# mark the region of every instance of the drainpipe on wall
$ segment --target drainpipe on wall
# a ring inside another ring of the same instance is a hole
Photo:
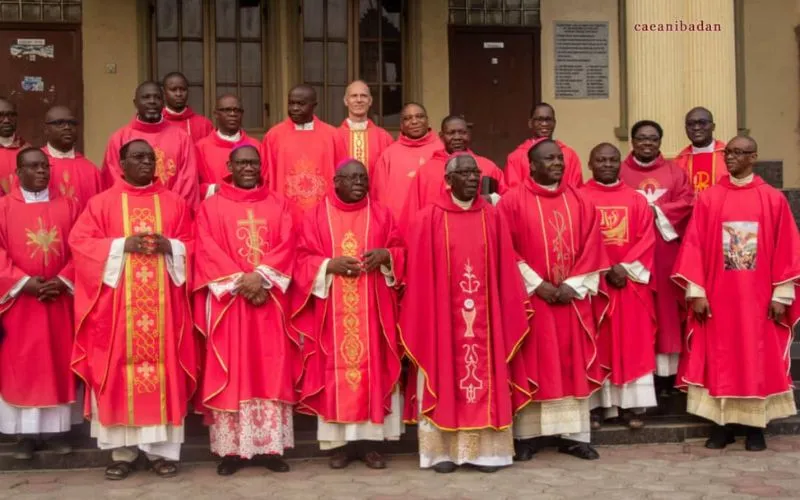
[[[737,118],[737,130],[739,134],[749,135],[749,130],[746,125],[745,77],[745,64],[744,41],[745,36],[744,29],[744,4],[743,0],[734,0],[734,20],[735,52],[736,92]]]
[[[628,141],[628,92],[627,69],[627,32],[626,9],[626,0],[618,0],[618,36],[619,70],[618,74],[619,82],[619,99],[620,103],[619,120],[619,126],[614,129],[615,136],[622,141]]]

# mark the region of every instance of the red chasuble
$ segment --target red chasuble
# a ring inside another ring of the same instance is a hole
[[[211,121],[204,116],[195,114],[193,110],[187,106],[182,113],[175,113],[170,111],[165,108],[162,111],[162,116],[168,123],[185,131],[191,138],[194,143],[204,138],[214,131],[214,127]]]
[[[594,301],[596,316],[599,322],[598,345],[600,362],[611,369],[610,383],[620,385],[630,383],[655,370],[655,338],[657,326],[652,285],[634,281],[629,277],[626,285],[620,289],[611,286],[601,279],[601,286],[610,300],[604,312],[599,306],[603,301]],[[595,205],[600,221],[600,231],[611,265],[640,263],[648,271],[653,270],[655,241],[656,237],[652,210],[645,199],[633,189],[620,182],[613,186],[601,184],[591,179],[579,190]]]
[[[530,163],[528,159],[528,151],[533,146],[546,138],[533,138],[525,141],[509,154],[504,172],[506,182],[510,188],[524,183],[526,179],[530,177]],[[561,147],[564,158],[564,172],[562,182],[574,187],[578,187],[583,183],[581,162],[576,152],[571,148],[557,139],[555,142]]]
[[[55,158],[51,156],[46,146],[42,149],[48,157],[51,169],[50,191],[72,200],[82,209],[90,198],[104,190],[103,179],[99,168],[79,152],[75,152],[75,158]]]
[[[299,339],[294,332],[288,330],[288,300],[281,287],[288,286],[293,271],[295,239],[288,203],[276,194],[270,192],[266,185],[250,190],[239,189],[228,182],[223,182],[218,193],[201,204],[197,216],[196,261],[203,263],[194,267],[194,322],[207,338],[201,395],[204,405],[213,410],[239,412],[240,403],[256,399],[281,401],[293,405],[296,401],[295,387],[302,364]],[[266,268],[277,277],[268,291],[269,299],[264,305],[256,307],[238,295],[226,292],[219,299],[210,292],[209,284],[226,282],[239,273],[249,273]]]
[[[22,407],[47,407],[70,403],[75,400],[74,378],[69,369],[73,338],[73,299],[69,293],[62,294],[53,302],[40,302],[36,297],[21,293],[0,305],[0,320],[6,335],[0,342],[0,395],[9,404]],[[47,280],[58,276],[73,281],[74,273],[67,237],[78,214],[77,205],[53,192],[50,202],[26,203],[16,186],[9,195],[0,199],[0,296],[5,300],[13,287],[25,276],[39,276]]]
[[[102,282],[114,239],[142,233],[157,233],[184,243],[187,251],[186,269],[190,270],[193,239],[189,210],[182,199],[158,183],[141,189],[120,180],[110,189],[92,198],[74,226],[69,238],[76,269],[75,294],[76,337],[71,366],[87,385],[86,416],[90,415],[90,392],[96,396],[99,414],[94,416],[104,426],[121,425],[130,426],[181,425],[187,410],[187,404],[196,386],[196,345],[188,299],[188,285],[175,286],[167,270],[166,258],[162,255],[123,254],[124,267],[115,289]]]
[[[410,250],[401,324],[402,339],[408,355],[426,378],[421,411],[438,427],[447,430],[505,428],[511,425],[514,413],[530,401],[529,385],[524,370],[512,370],[509,364],[529,331],[528,319],[532,313],[516,263],[515,254],[506,222],[489,203],[478,197],[467,211],[454,204],[449,193],[442,193],[430,206],[424,207],[411,224],[408,242]],[[415,396],[416,376],[412,373],[407,391],[406,419],[414,420],[419,406]]]
[[[195,147],[190,137],[178,127],[170,126],[166,120],[154,124],[146,123],[134,118],[129,124],[115,132],[109,140],[104,160],[103,173],[105,183],[108,187],[121,177],[122,172],[119,160],[120,147],[134,139],[142,139],[148,142],[156,153],[156,176],[163,185],[180,196],[193,209],[199,201],[197,156]]]
[[[285,196],[294,208],[297,222],[302,221],[302,215],[310,211],[318,205],[332,187],[335,165],[347,158],[347,149],[337,129],[314,117],[312,130],[295,130],[296,125],[288,118],[270,129],[265,136],[262,145],[267,182],[271,189]]]
[[[375,166],[384,150],[395,141],[393,137],[384,129],[376,125],[370,120],[367,121],[367,128],[364,130],[350,130],[347,120],[344,120],[338,129],[343,142],[347,148],[349,156],[358,160],[367,167],[370,175],[374,173]]]
[[[370,201],[369,196],[354,204],[346,204],[332,194],[306,216],[298,244],[293,297],[293,327],[304,336],[304,367],[298,411],[315,414],[327,421],[337,423],[382,422],[391,411],[391,394],[398,383],[401,368],[397,324],[397,296],[378,269],[355,278],[334,276],[327,300],[319,299],[311,293],[314,280],[324,259],[341,256],[360,258],[363,253],[372,249],[387,248],[391,254],[393,271],[398,278],[403,276],[405,265],[405,249],[388,210]]]
[[[691,144],[682,150],[675,159],[675,163],[682,168],[686,172],[695,193],[699,193],[716,184],[723,178],[728,177],[728,172],[724,157],[725,143],[718,140],[714,140],[714,152],[693,154]]]
[[[0,145],[0,196],[7,194],[11,191],[13,185],[16,178],[16,157],[20,150],[31,146],[23,139],[16,135],[11,145],[7,147]]]
[[[444,146],[437,135],[430,131],[424,136],[416,141],[401,134],[396,142],[389,146],[380,157],[371,175],[370,182],[372,198],[388,208],[389,208],[396,221],[400,219],[408,192],[419,168],[427,162],[433,155],[435,151],[441,150]]]
[[[562,184],[554,191],[546,190],[529,179],[524,184],[509,191],[497,205],[509,223],[516,253],[543,279],[558,287],[567,278],[602,271],[609,267],[600,232],[600,219],[593,204],[572,186]],[[535,313],[531,322],[531,334],[523,344],[520,356],[524,363],[528,378],[538,383],[538,390],[533,396],[534,401],[558,400],[565,397],[586,398],[601,386],[607,374],[598,361],[595,322],[591,301],[605,301],[603,295],[573,301],[570,305],[548,304],[534,293],[530,299]]]
[[[658,197],[654,205],[660,208],[679,237],[669,242],[656,229],[655,259],[651,277],[651,281],[656,291],[656,314],[658,321],[658,329],[656,341],[656,352],[660,354],[680,353],[682,344],[682,326],[684,298],[679,288],[671,281],[670,277],[681,243],[681,239],[692,210],[693,194],[686,173],[674,163],[659,156],[654,165],[647,167],[642,167],[635,162],[633,155],[629,154],[622,164],[619,175],[621,180],[638,191]]]
[[[783,194],[755,176],[751,183],[741,187],[733,185],[728,177],[699,195],[675,268],[674,280],[684,287],[691,283],[704,288],[713,315],[702,325],[689,316],[687,339],[678,380],[679,386],[694,385],[705,387],[712,397],[764,398],[791,390],[792,378],[789,372],[792,329],[800,317],[800,304],[796,298],[780,326],[770,320],[767,313],[775,286],[794,282],[795,294],[799,297],[797,286],[800,279],[800,237],[788,203]]]
[[[240,130],[241,139],[236,143],[222,139],[215,130],[195,144],[197,149],[200,183],[200,198],[205,199],[209,185],[222,183],[224,178],[230,175],[227,165],[232,150],[236,145],[247,144],[253,146],[260,152],[261,146],[258,141],[248,136],[244,130]]]

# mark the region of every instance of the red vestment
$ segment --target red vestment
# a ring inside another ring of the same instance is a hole
[[[509,364],[529,331],[530,304],[519,272],[507,224],[494,207],[478,196],[467,211],[454,204],[448,191],[414,217],[409,229],[408,248],[413,249],[408,258],[406,286],[401,319],[402,339],[408,355],[426,378],[421,410],[437,427],[447,430],[503,429],[511,425],[514,413],[530,401],[529,383],[524,370],[513,370]],[[414,421],[418,410],[415,392],[416,376],[412,372],[406,392],[406,418]]]
[[[146,123],[134,118],[129,124],[116,131],[109,139],[103,165],[103,175],[106,186],[112,186],[122,175],[119,154],[121,146],[135,139],[142,139],[148,142],[156,153],[156,176],[159,182],[183,198],[192,210],[199,201],[199,190],[197,157],[196,150],[192,140],[181,128],[172,126],[165,120],[154,124]]]
[[[443,149],[443,144],[435,133],[429,131],[426,135],[419,139],[411,139],[401,134],[396,142],[387,147],[375,166],[370,179],[371,193],[372,198],[388,208],[396,220],[400,220],[405,202],[410,188],[419,168],[423,165],[433,156],[434,152]]]
[[[388,146],[392,144],[394,140],[390,133],[384,129],[374,124],[371,120],[367,120],[367,128],[363,130],[351,130],[345,118],[338,130],[343,142],[346,145],[349,156],[358,160],[367,167],[370,175],[372,175],[376,164],[381,155]]]
[[[722,141],[714,140],[714,152],[692,154],[692,144],[683,149],[674,160],[676,164],[682,168],[686,172],[694,192],[699,193],[712,186],[717,184],[720,180],[729,175],[725,161],[724,152],[726,144]]]
[[[505,180],[509,187],[513,187],[524,183],[525,179],[530,178],[530,162],[528,159],[528,151],[533,146],[546,138],[533,138],[525,141],[509,154],[504,172]],[[582,169],[579,157],[574,150],[559,140],[554,141],[561,147],[564,158],[564,170],[562,182],[574,187],[578,187],[583,183],[582,176]]]
[[[391,395],[399,380],[401,356],[397,328],[397,292],[387,285],[385,276],[378,270],[355,277],[333,276],[326,300],[312,295],[313,285],[318,272],[325,259],[341,256],[360,258],[368,250],[384,248],[390,251],[393,271],[396,278],[403,277],[405,265],[405,250],[389,211],[366,197],[357,203],[345,204],[333,193],[307,215],[299,239],[294,280],[293,312],[293,327],[304,336],[304,367],[298,411],[315,414],[332,423],[382,422],[391,411]]]
[[[76,336],[72,359],[73,369],[87,385],[86,416],[90,415],[90,392],[96,396],[98,412],[94,417],[104,426],[121,425],[129,426],[182,425],[188,402],[195,389],[197,372],[195,336],[188,298],[188,283],[177,287],[168,273],[166,257],[160,254],[123,253],[124,267],[115,288],[103,283],[114,240],[142,233],[156,233],[183,243],[186,248],[186,270],[190,269],[193,237],[189,209],[181,198],[158,183],[140,189],[120,180],[110,189],[92,198],[74,226],[69,238],[76,269],[75,296]]]
[[[16,157],[20,150],[31,147],[25,140],[16,135],[11,145],[7,147],[0,145],[0,196],[7,194],[11,191],[13,185],[16,178]]]
[[[603,248],[600,229],[600,221],[593,204],[573,187],[562,183],[553,192],[538,185],[529,177],[524,184],[508,191],[497,206],[509,223],[514,247],[519,257],[542,279],[558,287],[568,278],[600,272],[608,268],[608,258]],[[531,333],[523,344],[520,355],[529,379],[539,384],[532,400],[537,402],[561,399],[567,397],[586,398],[601,386],[607,374],[598,361],[595,322],[591,301],[605,301],[602,295],[573,300],[570,304],[549,304],[534,293],[530,298],[534,313],[531,323]]]
[[[75,401],[75,384],[70,368],[70,360],[73,338],[73,299],[67,291],[51,302],[40,302],[37,297],[20,292],[14,299],[8,297],[10,290],[25,276],[38,276],[48,280],[61,276],[71,282],[74,278],[74,270],[67,238],[78,214],[78,208],[74,203],[53,193],[50,202],[26,203],[16,185],[10,194],[0,199],[0,297],[7,301],[0,305],[0,316],[5,335],[0,342],[0,396],[9,404],[22,407],[50,407]]]
[[[600,362],[611,369],[610,381],[616,385],[627,384],[655,371],[655,338],[657,325],[652,285],[631,279],[628,274],[626,285],[620,289],[609,285],[602,279],[601,286],[610,299],[605,312],[598,306],[602,301],[595,301],[595,313],[598,320],[598,345]],[[579,189],[595,206],[600,218],[600,229],[610,265],[639,263],[648,271],[652,270],[654,261],[655,233],[653,212],[645,199],[633,189],[621,182],[613,186],[601,184],[591,179]]]
[[[795,295],[800,277],[800,237],[788,203],[783,194],[756,176],[751,183],[741,187],[733,185],[729,178],[723,178],[718,184],[699,194],[674,270],[674,278],[682,287],[690,283],[704,288],[712,315],[704,324],[697,323],[691,314],[687,326],[687,337],[677,384],[681,386],[694,385],[706,388],[712,397],[762,398],[790,391],[793,385],[790,370],[790,347],[792,340],[792,329],[800,317],[800,302],[795,298],[780,326],[767,317],[775,285],[794,283]]]
[[[678,237],[667,242],[661,232],[656,230],[655,259],[654,266],[651,272],[651,280],[656,292],[656,315],[658,323],[656,342],[656,352],[660,354],[672,354],[681,352],[682,341],[683,297],[680,290],[670,278],[681,243],[681,239],[692,211],[693,193],[686,174],[682,169],[669,160],[660,155],[652,166],[646,167],[639,166],[630,153],[622,164],[619,176],[624,183],[643,193],[658,197],[655,204],[662,212]],[[656,226],[660,223],[656,217]]]
[[[239,412],[241,403],[254,400],[275,400],[289,404],[296,403],[295,387],[302,365],[299,338],[287,329],[289,306],[285,289],[293,273],[295,237],[288,203],[279,196],[270,192],[266,184],[251,190],[240,189],[223,181],[217,194],[202,203],[197,214],[196,261],[201,264],[194,267],[194,322],[205,335],[207,348],[201,391],[202,403],[211,410]],[[268,301],[258,308],[237,294],[227,292],[218,297],[210,291],[209,284],[229,282],[236,274],[256,272],[266,266],[277,277],[269,280]]]
[[[171,112],[165,108],[162,111],[162,117],[166,120],[168,124],[175,126],[185,131],[191,138],[194,143],[204,138],[214,131],[213,123],[209,119],[202,115],[196,115],[191,108],[187,106],[181,113],[177,113]]]
[[[80,153],[75,151],[75,158],[55,158],[51,156],[46,146],[42,149],[48,157],[51,166],[50,193],[56,192],[61,196],[71,199],[82,209],[91,197],[103,191],[105,187],[100,170],[97,166]]]
[[[286,197],[293,206],[298,224],[302,219],[302,215],[314,209],[332,188],[335,165],[347,158],[347,149],[336,128],[314,117],[313,122],[313,130],[296,130],[296,124],[288,118],[272,127],[266,134],[262,143],[263,157],[262,163],[265,167],[267,182],[271,189]]]
[[[216,130],[196,143],[200,183],[200,197],[205,199],[209,186],[222,183],[224,178],[230,175],[227,165],[232,150],[235,146],[243,144],[251,145],[261,152],[261,146],[258,141],[248,136],[244,130],[240,130],[241,139],[236,143],[222,139]]]

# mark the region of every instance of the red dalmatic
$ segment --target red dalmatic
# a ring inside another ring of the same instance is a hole
[[[389,287],[384,276],[378,270],[355,277],[334,276],[326,300],[312,295],[313,282],[324,260],[340,256],[359,258],[368,250],[386,248],[390,251],[394,276],[402,278],[405,266],[405,250],[389,211],[368,199],[348,205],[332,194],[307,215],[300,236],[294,282],[296,286],[293,302],[293,327],[304,336],[304,352],[305,366],[301,386],[301,399],[297,411],[316,414],[328,422],[343,423],[373,422],[382,423],[391,410],[391,394],[400,379],[400,354],[397,328],[397,298],[395,290]]]
[[[25,140],[18,136],[14,136],[12,143],[8,146],[0,146],[0,196],[7,194],[11,191],[16,175],[16,158],[19,151],[31,146]]]
[[[175,113],[170,111],[165,108],[162,111],[162,116],[168,123],[185,131],[191,138],[194,143],[204,138],[214,131],[214,127],[211,121],[204,116],[195,114],[193,110],[188,106],[180,113]]]
[[[16,186],[9,195],[0,199],[0,296],[4,302],[0,306],[0,321],[6,334],[0,341],[0,395],[9,404],[22,407],[47,407],[69,403],[75,401],[75,383],[69,366],[73,339],[73,299],[69,293],[63,293],[52,302],[40,302],[38,298],[21,292],[13,299],[9,297],[9,291],[26,276],[38,276],[47,280],[58,277],[73,281],[74,273],[67,237],[78,214],[77,206],[66,198],[59,198],[55,192],[49,202],[26,203]]]
[[[503,429],[511,425],[514,413],[530,401],[529,383],[524,369],[513,369],[509,364],[529,332],[528,319],[532,313],[516,263],[515,255],[507,225],[500,214],[479,196],[467,211],[454,204],[449,193],[443,193],[419,214],[410,227],[408,240],[410,251],[401,325],[402,337],[408,355],[426,379],[422,399],[422,413],[438,427],[447,430],[492,428]],[[416,420],[418,405],[415,392],[417,370],[412,370],[407,389],[406,419]]]
[[[51,155],[46,145],[43,150],[48,157],[51,166],[50,193],[56,192],[61,196],[72,200],[82,209],[91,197],[101,192],[105,188],[100,170],[97,166],[80,153],[75,152],[74,158],[56,158]]]
[[[509,154],[504,172],[506,182],[510,188],[524,183],[526,179],[530,177],[530,162],[528,159],[528,151],[533,146],[546,138],[533,138],[525,141]],[[559,140],[555,140],[561,148],[564,156],[564,172],[562,182],[574,187],[578,187],[583,183],[581,162],[576,152],[571,148]]]
[[[360,130],[354,130],[349,127],[347,120],[344,120],[338,130],[343,142],[347,148],[349,156],[358,160],[368,168],[369,174],[373,174],[376,163],[386,148],[394,142],[393,137],[384,129],[376,125],[370,120],[368,120],[366,129]]]
[[[713,152],[703,153],[693,153],[692,145],[688,146],[681,151],[675,159],[675,163],[685,171],[692,185],[693,191],[697,193],[701,192],[716,184],[723,178],[727,176],[728,172],[724,157],[725,143],[715,139]]]
[[[200,183],[200,196],[205,200],[210,185],[220,185],[230,173],[227,166],[231,152],[236,145],[247,144],[253,146],[260,152],[261,146],[256,140],[248,136],[244,130],[240,130],[241,139],[236,143],[225,140],[215,131],[200,140],[196,144],[198,155],[198,160]]]

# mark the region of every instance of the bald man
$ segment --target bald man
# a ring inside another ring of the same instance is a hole
[[[348,149],[349,156],[360,161],[366,166],[371,174],[380,156],[387,147],[394,142],[392,136],[384,129],[376,125],[368,116],[373,100],[370,89],[363,80],[355,80],[347,87],[343,100],[348,112],[348,116],[339,127],[339,132]]]
[[[688,112],[685,118],[685,125],[686,135],[692,143],[679,153],[675,160],[676,164],[685,170],[695,193],[699,193],[714,185],[728,174],[724,156],[725,143],[714,138],[713,133],[715,129],[715,125],[712,113],[704,107],[695,107]]]
[[[29,146],[29,144],[17,134],[18,112],[15,104],[8,99],[0,97],[0,190],[0,195],[8,194],[11,190],[12,184],[15,178],[16,162],[16,157],[19,151]]]

